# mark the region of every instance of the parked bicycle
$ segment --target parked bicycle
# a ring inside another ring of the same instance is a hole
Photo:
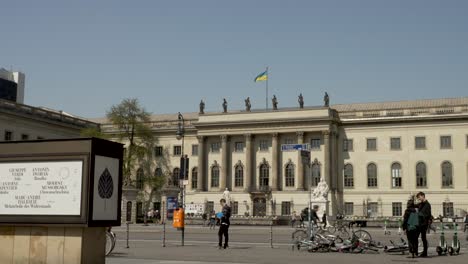
[[[106,249],[105,254],[106,256],[110,255],[114,248],[115,248],[116,240],[116,236],[114,232],[111,231],[112,227],[108,227],[106,230]]]
[[[332,251],[337,243],[343,243],[343,239],[337,236],[329,234],[328,230],[324,229],[314,223],[311,228],[311,233],[310,238],[306,230],[300,229],[296,230],[292,235],[292,249],[300,250],[306,248],[310,252],[318,252],[316,251],[325,252]]]

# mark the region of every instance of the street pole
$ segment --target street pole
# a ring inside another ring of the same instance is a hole
[[[178,128],[176,134],[177,139],[182,139],[181,154],[181,166],[180,170],[182,173],[182,175],[179,175],[179,185],[181,196],[181,201],[183,212],[183,218],[185,215],[185,183],[184,185],[185,178],[186,172],[187,174],[186,168],[186,164],[187,160],[184,156],[184,138],[185,134],[184,125],[184,120],[183,116],[179,111],[178,116]],[[185,227],[184,225],[181,229],[181,243],[183,247],[184,245]]]
[[[309,170],[308,179],[309,177],[308,196],[308,224],[309,222],[308,231],[309,239],[311,238],[312,234],[311,235],[312,230],[311,223],[311,188],[311,179],[312,181],[311,168],[310,163],[308,164],[310,169]]]

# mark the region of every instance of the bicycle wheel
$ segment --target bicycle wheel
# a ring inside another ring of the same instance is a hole
[[[337,234],[340,238],[345,239],[349,239],[350,237],[350,236],[349,232],[345,229],[344,228],[340,230],[339,230]]]
[[[359,239],[367,243],[371,243],[369,242],[372,241],[372,238],[370,234],[370,233],[364,230],[356,230],[358,231],[354,231],[353,234],[355,236]]]
[[[307,232],[303,230],[296,230],[292,235],[292,240],[293,248],[295,247],[299,250],[301,246],[301,242],[307,239]]]
[[[106,249],[105,253],[107,257],[110,253],[111,253],[113,249],[113,245],[115,245],[115,240],[113,236],[110,232],[106,232]]]
[[[116,244],[117,238],[116,240],[116,236],[114,232],[110,232],[112,236],[112,244],[111,253],[114,249]]]
[[[335,234],[335,233],[337,230],[338,229],[334,226],[329,226],[327,229],[330,233]]]

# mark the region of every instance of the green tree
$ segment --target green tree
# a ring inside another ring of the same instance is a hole
[[[80,136],[83,137],[94,137],[104,139],[109,139],[109,136],[101,131],[100,128],[96,127],[89,127],[91,128],[86,128],[81,130],[80,132]]]

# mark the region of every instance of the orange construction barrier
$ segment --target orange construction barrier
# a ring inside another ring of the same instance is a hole
[[[179,209],[175,209],[173,213],[173,227],[176,228],[184,228],[184,210],[181,208],[177,208]]]

